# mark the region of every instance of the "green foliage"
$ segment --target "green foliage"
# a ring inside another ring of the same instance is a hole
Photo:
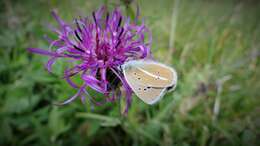
[[[46,57],[29,54],[25,48],[34,47],[48,48],[48,44],[43,40],[43,35],[52,33],[45,27],[49,22],[56,25],[49,12],[53,9],[57,9],[62,18],[71,22],[76,15],[87,15],[104,3],[111,9],[119,4],[130,17],[134,17],[136,2],[127,1],[88,1],[84,0],[76,1],[35,1],[31,0],[23,1],[14,1],[4,0],[0,2],[1,7],[0,14],[0,93],[1,97],[0,104],[0,145],[20,146],[25,145],[63,145],[114,145],[118,146],[127,145],[146,145],[207,146],[231,146],[246,145],[255,146],[259,145],[260,125],[259,113],[260,97],[259,91],[260,87],[259,81],[260,29],[259,25],[260,3],[256,1],[241,1],[229,0],[215,1],[199,0],[195,1],[181,0],[177,3],[170,0],[148,0],[138,1],[142,15],[153,34],[153,43],[152,50],[155,57],[163,63],[168,56],[173,60],[169,63],[175,67],[179,75],[178,85],[176,90],[172,93],[168,93],[157,105],[151,106],[145,104],[135,96],[128,115],[120,115],[124,105],[122,100],[115,103],[110,103],[93,109],[89,103],[81,104],[79,100],[69,105],[60,107],[52,104],[57,101],[62,101],[76,92],[62,80],[60,74],[65,64],[60,62],[55,66],[55,74],[48,74],[42,65],[47,61]],[[174,49],[169,47],[169,38],[174,39]],[[172,22],[176,26],[175,31],[171,31]],[[168,52],[172,49],[173,55]],[[172,19],[174,14],[177,19]],[[92,95],[97,95],[93,91]]]

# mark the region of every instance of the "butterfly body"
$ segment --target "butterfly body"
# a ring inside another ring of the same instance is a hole
[[[135,61],[130,61],[125,63],[122,67],[124,76],[127,82],[136,95],[147,104],[153,104],[159,101],[164,95],[164,94],[170,90],[172,90],[176,87],[177,81],[177,75],[176,71],[172,68],[163,64],[154,61],[148,60],[133,60]]]

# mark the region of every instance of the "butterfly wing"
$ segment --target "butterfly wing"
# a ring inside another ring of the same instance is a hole
[[[175,86],[177,82],[177,75],[174,69],[163,64],[162,64],[152,61],[136,60],[138,61],[130,61],[123,65],[123,71],[126,78],[129,79],[135,80],[135,82],[139,82],[144,85],[154,87],[159,87],[163,88],[173,86]]]
[[[129,84],[131,88],[138,97],[143,101],[148,104],[153,104],[160,100],[162,96],[166,93],[166,89],[164,88],[157,88],[145,86],[141,84],[130,78],[128,81],[128,85]]]
[[[174,87],[177,82],[177,75],[175,71],[171,68],[162,64],[156,62],[150,61],[139,60],[135,61],[132,61],[128,62],[122,66],[124,77],[125,77],[127,82],[138,97],[146,103],[149,104],[153,104],[160,100],[163,95],[167,92],[169,87],[175,88]]]

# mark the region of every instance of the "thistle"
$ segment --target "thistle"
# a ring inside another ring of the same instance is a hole
[[[98,92],[104,94],[104,102],[111,102],[122,96],[122,90],[124,90],[126,101],[126,107],[125,112],[127,112],[131,102],[132,91],[122,74],[121,68],[120,66],[126,62],[132,60],[136,60],[150,57],[151,34],[143,22],[139,25],[135,23],[130,22],[130,18],[123,16],[119,8],[114,9],[111,13],[107,12],[106,7],[101,7],[100,9],[92,13],[91,17],[80,18],[74,20],[73,24],[69,24],[65,22],[53,11],[52,14],[58,23],[60,27],[52,30],[57,34],[58,39],[54,40],[50,40],[50,46],[48,50],[37,48],[29,48],[28,50],[33,53],[48,56],[49,59],[45,66],[49,72],[52,72],[52,66],[58,59],[65,58],[68,60],[68,68],[64,70],[64,78],[72,88],[77,89],[77,93],[60,104],[64,105],[73,101],[77,98],[80,98],[84,103],[87,96],[91,101],[97,105],[105,103],[96,101],[95,98],[90,96],[86,88],[89,87]],[[80,85],[75,83],[71,78],[78,75],[82,81]],[[145,34],[148,33],[149,39],[147,43],[145,40]]]

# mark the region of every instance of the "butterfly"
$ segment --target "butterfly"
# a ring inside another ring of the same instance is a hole
[[[124,77],[125,77],[126,81],[136,95],[143,101],[148,104],[154,104],[158,102],[165,94],[166,93],[175,89],[177,82],[177,74],[175,70],[173,68],[161,63],[149,60],[131,60],[133,61],[129,61],[122,65],[122,69]]]

